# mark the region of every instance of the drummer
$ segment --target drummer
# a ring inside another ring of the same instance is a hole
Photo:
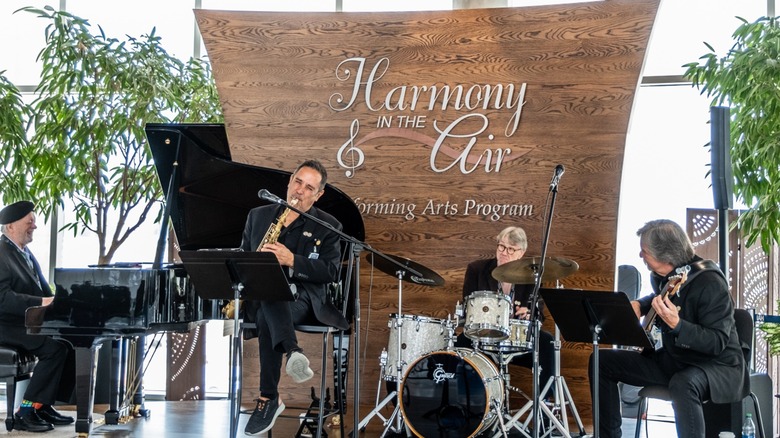
[[[530,311],[530,301],[534,284],[509,284],[498,281],[491,274],[495,268],[509,262],[521,259],[527,248],[527,239],[525,231],[519,227],[510,226],[502,230],[496,237],[497,245],[495,258],[476,260],[468,264],[465,275],[463,290],[463,303],[473,292],[482,291],[496,292],[507,295],[514,307],[513,318],[529,320],[531,316]],[[554,363],[554,337],[548,332],[540,329],[539,342],[539,355],[540,373],[538,386],[540,392],[552,376]],[[513,357],[510,363],[533,369],[532,354],[521,354]],[[472,347],[472,341],[461,332],[455,343],[456,347]],[[538,307],[539,321],[543,321],[543,303],[540,298]]]

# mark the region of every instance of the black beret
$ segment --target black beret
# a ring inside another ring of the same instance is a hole
[[[0,225],[6,225],[17,221],[23,218],[33,211],[34,207],[33,203],[29,201],[19,201],[7,206],[0,211]]]

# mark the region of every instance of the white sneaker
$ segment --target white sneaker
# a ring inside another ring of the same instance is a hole
[[[313,372],[310,367],[310,363],[307,357],[300,351],[293,351],[287,359],[286,372],[292,378],[295,383],[301,383],[313,378]]]

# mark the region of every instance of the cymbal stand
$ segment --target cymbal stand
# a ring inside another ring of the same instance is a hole
[[[529,428],[529,424],[533,417],[530,415],[520,424],[520,420],[523,415],[534,407],[534,400],[529,400],[525,405],[512,416],[509,419],[506,424],[511,427],[514,427],[527,437],[531,437],[526,432]],[[545,403],[538,403],[539,414],[546,416],[553,425],[561,434],[564,438],[571,438],[571,436],[566,428]],[[541,424],[534,426],[534,433],[538,434]],[[551,434],[552,429],[546,432],[544,436]],[[500,435],[496,434],[493,438],[496,438]]]
[[[553,426],[556,429],[566,438],[571,438],[568,427],[563,425],[554,413],[546,404],[537,399],[539,393],[538,390],[538,358],[535,358],[534,371],[533,375],[534,381],[535,396],[528,401],[521,409],[511,416],[506,424],[510,427],[514,427],[527,437],[531,438],[527,433],[531,420],[535,417],[533,434],[538,438],[541,425],[542,415],[546,416]],[[537,327],[532,336],[534,337],[533,343],[537,344],[539,330],[541,329],[540,324],[537,319]],[[529,409],[537,415],[529,415],[521,424],[520,419]],[[552,378],[547,384],[540,394],[545,394],[552,382]],[[559,362],[556,361],[557,375],[559,375]],[[537,349],[530,351],[534,354],[539,354]],[[582,425],[577,414],[578,425]],[[551,428],[545,435],[551,434]],[[508,360],[507,365],[501,364],[508,368]],[[555,339],[560,340],[559,335]],[[556,390],[562,386],[558,385]],[[494,438],[499,436],[497,433]]]
[[[512,420],[509,407],[510,391],[516,392],[524,396],[525,398],[530,399],[522,390],[510,384],[510,375],[508,367],[509,363],[515,356],[528,353],[523,351],[505,353],[501,350],[494,352],[487,352],[499,365],[504,381],[504,397],[503,413],[500,408],[497,412],[501,428],[495,435],[496,438],[502,434],[506,436],[507,427],[511,428],[515,428],[526,437],[530,437],[527,432],[527,428],[523,427],[516,421],[504,422],[504,417],[509,420]],[[522,415],[528,409],[526,408],[520,415]],[[479,345],[476,346],[479,350]]]
[[[506,426],[504,419],[502,415],[502,411],[503,409],[500,402],[494,398],[490,401],[491,409],[496,413],[499,429],[499,433],[501,433],[504,438],[508,438]]]
[[[403,335],[402,334],[403,326],[402,299],[403,279],[406,271],[398,269],[397,273],[398,281],[398,312],[393,323],[397,329],[396,344],[396,357],[398,360],[397,364],[387,364],[387,354],[383,351],[380,361],[383,370],[387,366],[395,366],[396,389],[388,394],[380,403],[379,400],[379,395],[381,388],[381,381],[383,377],[380,374],[380,379],[377,386],[377,390],[375,408],[358,423],[358,430],[363,430],[367,425],[371,418],[377,416],[382,420],[382,424],[386,426],[380,437],[384,437],[390,430],[394,433],[401,433],[404,429],[403,419],[400,410],[400,397],[396,402],[395,407],[389,418],[385,418],[380,412],[381,409],[399,395],[399,387],[402,383],[404,363],[401,359]],[[395,425],[392,424],[395,419]]]

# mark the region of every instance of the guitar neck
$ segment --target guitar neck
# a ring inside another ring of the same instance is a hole
[[[681,276],[677,276],[670,279],[663,291],[659,294],[662,300],[670,296],[674,296],[677,292],[682,284],[687,280],[687,270]],[[645,332],[650,333],[657,315],[654,308],[650,307],[649,311],[646,314],[643,323],[643,328]]]
[[[651,307],[649,311],[647,312],[643,321],[643,327],[644,331],[649,333],[652,329],[654,321],[657,315],[656,314],[656,310]]]

